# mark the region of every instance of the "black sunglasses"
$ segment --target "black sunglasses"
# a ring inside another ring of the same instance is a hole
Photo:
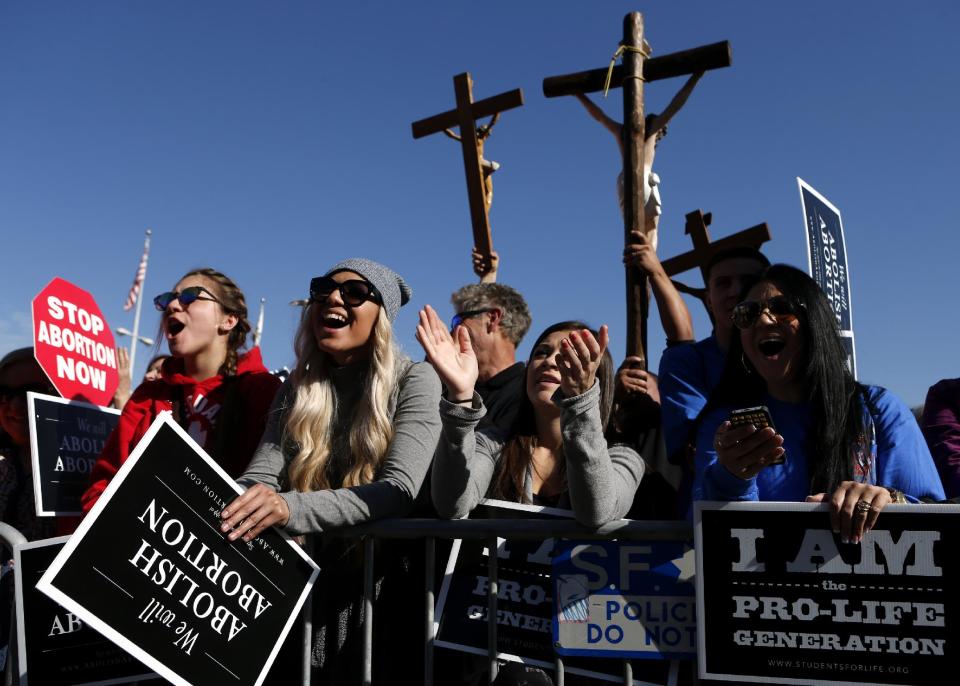
[[[350,307],[358,307],[368,300],[377,303],[382,302],[382,298],[374,286],[366,280],[352,279],[341,282],[336,281],[331,277],[325,276],[312,278],[310,285],[310,301],[317,303],[324,303],[334,291],[338,291],[344,304]]]
[[[802,307],[786,296],[774,296],[765,301],[743,301],[734,307],[731,319],[736,327],[743,330],[753,326],[762,313],[767,312],[779,323],[795,320],[799,315]]]
[[[490,312],[497,311],[499,308],[482,308],[478,309],[465,311],[455,314],[452,318],[450,324],[450,330],[453,331],[467,319],[473,317]]]
[[[157,310],[163,312],[174,300],[178,300],[181,306],[185,308],[197,300],[206,300],[215,302],[222,304],[209,290],[202,286],[193,286],[185,288],[181,292],[172,291],[166,292],[156,296],[153,301]],[[206,293],[209,297],[202,297],[202,293]]]

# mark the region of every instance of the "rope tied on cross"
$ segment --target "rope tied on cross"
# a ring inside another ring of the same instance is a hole
[[[611,59],[607,71],[603,91],[604,98],[606,98],[609,90],[614,68],[618,59],[620,59],[625,52],[631,52],[641,54],[645,59],[650,57],[651,51],[649,44],[644,39],[643,45],[639,47],[630,45],[620,44]],[[644,82],[643,76],[629,78],[637,78]]]

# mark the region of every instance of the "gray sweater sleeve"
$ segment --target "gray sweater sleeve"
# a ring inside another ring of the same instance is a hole
[[[451,403],[444,399],[440,400],[440,416],[442,424],[442,434],[434,463],[431,485],[432,500],[439,515],[445,518],[460,518],[466,516],[487,493],[503,443],[496,431],[476,431],[476,425],[487,412],[479,396],[475,391],[472,406],[467,406]]]
[[[631,507],[635,493],[644,474],[644,462],[636,451],[625,445],[608,446],[603,433],[599,405],[600,394],[599,384],[595,383],[591,389],[579,396],[564,399],[558,391],[553,400],[561,409],[561,427],[570,500],[576,519],[583,524],[595,527],[625,516]]]
[[[393,419],[394,435],[376,480],[368,484],[352,487],[305,492],[288,491],[281,493],[289,508],[290,516],[285,529],[292,534],[319,533],[330,529],[354,525],[382,518],[404,516],[410,510],[426,476],[436,447],[440,431],[440,422],[437,410],[441,389],[440,381],[432,367],[425,363],[414,363],[399,382],[399,392]],[[244,479],[260,482],[275,488],[279,486],[277,474],[285,471],[287,465],[279,445],[277,430],[272,423],[280,419],[272,417],[260,446]]]

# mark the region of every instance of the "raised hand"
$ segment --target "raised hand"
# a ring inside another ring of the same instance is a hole
[[[567,337],[561,341],[557,364],[561,378],[560,387],[566,397],[580,396],[593,386],[598,368],[609,340],[608,329],[604,324],[599,331],[599,340],[588,330],[571,331]]]
[[[432,306],[427,305],[419,312],[419,322],[416,332],[416,337],[426,353],[428,360],[434,368],[448,391],[448,399],[453,402],[465,401],[473,397],[474,389],[479,373],[477,359],[472,347],[468,331],[465,326],[458,326],[452,337]]]
[[[481,283],[491,283],[496,281],[497,272],[499,264],[499,256],[497,252],[491,250],[489,257],[482,254],[475,246],[472,251],[472,255],[473,269],[476,275],[481,278]]]
[[[623,260],[625,265],[637,267],[647,274],[652,276],[663,270],[653,246],[643,232],[635,230],[630,232],[630,241],[623,251]]]
[[[641,394],[649,396],[653,402],[660,404],[660,398],[657,379],[656,375],[641,368],[641,358],[634,356],[628,356],[618,370],[616,376],[617,392],[628,396]]]

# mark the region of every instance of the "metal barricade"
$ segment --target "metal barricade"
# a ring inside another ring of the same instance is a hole
[[[15,604],[11,604],[10,621],[10,629],[8,633],[8,641],[6,662],[4,670],[4,686],[11,686],[14,682],[14,657],[17,652],[16,617],[16,611]],[[0,522],[0,544],[6,545],[12,556],[15,546],[28,542],[26,537],[15,528],[8,524]]]
[[[540,540],[552,538],[568,538],[602,540],[622,539],[673,540],[692,540],[692,529],[688,523],[681,521],[642,521],[622,520],[594,528],[582,525],[573,520],[510,519],[446,520],[420,519],[394,519],[381,521],[324,534],[342,537],[365,537],[364,578],[363,684],[372,685],[373,645],[373,630],[374,542],[375,538],[394,539],[426,538],[425,566],[424,683],[429,686],[433,685],[434,613],[434,578],[435,542],[437,538],[462,539],[486,539],[489,550],[497,550],[498,538],[526,540]],[[489,565],[487,594],[488,608],[488,679],[491,684],[497,676],[497,612],[498,592],[497,573],[498,555],[490,554],[488,560]],[[564,686],[564,662],[557,654],[554,663],[555,685]],[[632,684],[632,665],[626,658],[622,663],[623,684]],[[309,685],[309,673],[304,673],[304,684]],[[309,664],[310,655],[305,654],[305,665]],[[310,642],[308,636],[305,642],[308,651]]]

